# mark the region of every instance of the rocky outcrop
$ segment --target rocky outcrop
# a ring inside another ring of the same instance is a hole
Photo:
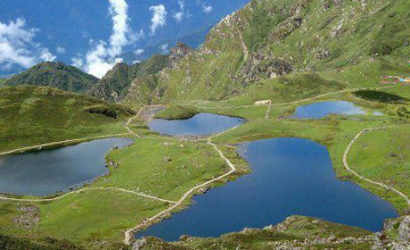
[[[99,82],[99,83],[93,90],[93,95],[100,98],[104,100],[110,100],[116,102],[120,101],[123,96],[124,89],[126,90],[129,86],[133,78],[132,70],[132,66],[128,65],[124,63],[118,63],[110,70],[106,74]]]
[[[134,245],[135,249],[201,249],[212,245],[214,249],[234,249],[233,246],[240,246],[240,249],[253,249],[254,245],[259,249],[357,249],[369,249],[380,250],[384,249],[405,250],[410,249],[409,238],[409,227],[410,217],[406,216],[399,218],[386,221],[383,232],[374,234],[365,230],[325,221],[320,219],[302,216],[290,216],[280,223],[274,226],[268,226],[262,229],[246,228],[240,232],[227,234],[217,238],[201,238],[186,236],[181,237],[179,241],[169,243],[156,238],[150,237],[137,240]]]
[[[118,63],[109,71],[106,74],[98,83],[93,89],[92,94],[96,97],[108,101],[118,102],[123,100],[128,93],[130,88],[134,82],[138,82],[138,80],[134,81],[137,78],[142,78],[150,75],[155,74],[160,71],[168,65],[168,56],[158,55],[145,61],[131,65],[128,65],[124,63]]]
[[[242,80],[244,82],[253,82],[261,80],[259,79],[274,78],[283,75],[287,74],[293,71],[293,68],[292,64],[284,60],[276,58],[272,54],[256,53],[251,55],[249,59],[241,69],[240,74],[237,78]]]
[[[178,66],[179,59],[180,60],[194,51],[189,47],[189,46],[183,43],[179,42],[177,42],[177,46],[171,49],[170,52],[169,57],[168,68],[172,69],[176,69]]]

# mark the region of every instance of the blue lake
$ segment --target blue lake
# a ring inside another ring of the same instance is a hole
[[[116,146],[123,147],[131,144],[133,140],[125,138],[110,138],[81,143],[80,144],[54,149],[8,156],[0,158],[0,193],[7,193],[21,195],[33,195],[40,196],[51,195],[59,191],[67,191],[71,188],[80,186],[95,179],[95,178],[108,173],[105,162],[105,156],[109,150]]]
[[[383,219],[399,216],[391,204],[351,182],[341,180],[336,178],[328,152],[326,147],[306,139],[290,138],[282,138],[256,141],[243,144],[240,150],[241,155],[248,161],[253,172],[223,186],[209,190],[206,194],[195,196],[190,207],[178,213],[172,215],[172,217],[150,227],[144,231],[137,233],[135,237],[154,236],[170,241],[176,241],[182,234],[205,237],[216,236],[230,232],[239,231],[246,227],[262,227],[280,222],[290,215],[301,215],[317,217],[330,221],[359,227],[373,231],[382,230]]]
[[[291,118],[308,119],[319,119],[331,114],[349,115],[366,114],[361,108],[356,106],[352,103],[345,101],[327,101],[325,102],[320,102],[302,106],[296,108],[295,114],[291,116]]]
[[[233,127],[243,124],[244,120],[240,118],[231,117],[213,114],[201,113],[196,115],[189,119],[183,120],[166,120],[158,119],[154,120],[148,124],[149,128],[153,131],[157,132],[164,135],[179,136],[199,136],[208,135],[221,132]]]

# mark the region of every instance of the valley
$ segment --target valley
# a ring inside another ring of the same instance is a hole
[[[223,19],[210,31],[203,45],[195,50],[180,42],[168,55],[159,55],[132,65],[119,63],[99,80],[73,67],[57,63],[42,63],[14,77],[0,81],[0,248],[65,249],[392,249],[409,248],[410,208],[410,157],[410,103],[408,26],[408,1],[371,0],[355,1],[321,0],[253,0],[242,9]],[[385,83],[386,76],[402,76],[401,80]]]

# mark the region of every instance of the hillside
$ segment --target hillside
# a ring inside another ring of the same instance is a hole
[[[137,81],[141,89],[151,89],[155,94],[149,98],[140,96],[146,94],[142,91],[130,92],[128,100],[138,102],[149,100],[153,102],[168,102],[172,100],[201,99],[218,100],[247,93],[247,98],[276,98],[275,91],[297,91],[300,98],[306,96],[325,91],[357,86],[372,86],[379,81],[381,74],[408,74],[410,70],[406,64],[410,53],[408,37],[410,30],[407,24],[410,19],[408,10],[410,3],[404,0],[393,1],[389,0],[342,1],[318,0],[260,0],[253,1],[243,9],[224,19],[208,34],[205,44],[198,50],[182,59],[175,67],[165,69],[160,73]]]
[[[372,234],[364,230],[343,225],[331,223],[320,219],[301,216],[290,216],[286,220],[275,226],[268,226],[262,229],[245,228],[242,232],[225,234],[216,238],[203,238],[186,236],[182,236],[179,242],[165,242],[156,238],[150,237],[137,241],[133,246],[139,246],[139,249],[186,249],[277,249],[384,249],[405,249],[407,244],[405,236],[408,229],[409,216],[387,221],[383,231],[377,234]]]
[[[89,91],[93,85],[97,83],[98,79],[91,75],[87,74],[80,70],[72,66],[65,65],[64,63],[58,62],[44,62],[36,65],[26,71],[16,75],[5,81],[3,85],[14,86],[27,85],[42,86],[46,86],[60,89],[61,90],[75,92],[85,93]]]
[[[137,77],[133,80],[124,99],[126,103],[132,104],[139,103],[150,104],[157,101],[157,97],[163,95],[165,88],[159,88],[159,82],[165,70],[180,70],[179,65],[180,61],[187,56],[192,54],[193,50],[188,45],[178,42],[176,47],[172,48],[167,58],[167,64],[162,71],[156,74],[148,74]]]
[[[112,69],[94,86],[92,91],[92,95],[98,98],[109,101],[121,101],[127,93],[133,79],[137,77],[143,77],[147,75],[151,75],[158,72],[167,66],[168,62],[168,57],[161,55],[156,55],[147,60],[143,62],[134,64],[130,66],[124,63],[119,63]]]
[[[123,106],[105,103],[92,98],[61,91],[56,89],[45,87],[20,86],[18,87],[4,87],[0,88],[0,151],[3,151],[24,146],[29,146],[49,142],[79,138],[87,136],[110,134],[125,133],[126,131],[122,126],[121,121],[133,114],[133,111]]]

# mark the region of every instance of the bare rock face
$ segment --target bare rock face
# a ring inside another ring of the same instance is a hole
[[[37,207],[31,206],[25,206],[20,208],[21,214],[15,218],[13,220],[14,223],[27,229],[30,229],[34,227],[38,222],[40,220],[39,215],[39,210]]]
[[[143,248],[147,243],[147,240],[143,238],[143,239],[136,240],[133,244],[132,246],[132,250],[139,250]]]
[[[170,52],[169,59],[168,67],[172,69],[176,68],[178,64],[178,61],[185,57],[186,56],[192,53],[193,51],[189,46],[180,42],[178,42],[176,47],[172,48]]]
[[[241,74],[240,78],[244,79],[247,82],[252,82],[257,81],[261,79],[268,78],[274,78],[278,76],[287,74],[293,71],[293,67],[292,64],[284,60],[278,59],[272,55],[260,53],[256,53],[252,55],[250,59],[249,59],[241,70],[240,74]]]
[[[398,229],[399,239],[405,242],[410,242],[410,215],[406,216],[405,216],[403,220],[402,220]]]

